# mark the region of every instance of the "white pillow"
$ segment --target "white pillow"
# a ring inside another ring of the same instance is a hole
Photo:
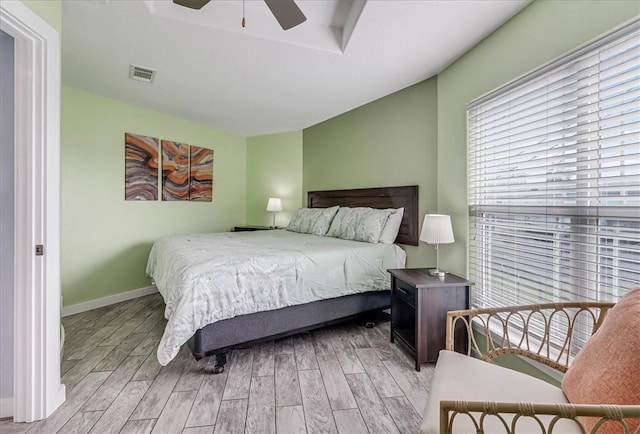
[[[327,232],[340,206],[335,206],[328,208],[300,208],[292,218],[286,229],[294,232],[324,236]]]
[[[401,224],[404,212],[404,208],[399,208],[397,209],[388,209],[391,213],[384,227],[381,235],[378,243],[390,244],[394,243],[399,231]]]
[[[392,210],[383,210],[361,207],[351,208],[341,207],[337,213],[326,236],[335,237],[350,240],[374,243],[378,243],[384,227]]]

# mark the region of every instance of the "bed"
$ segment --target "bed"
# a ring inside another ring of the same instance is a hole
[[[377,263],[376,267],[396,268],[405,259],[404,252],[396,245],[373,244],[312,235],[304,235],[284,230],[212,234],[195,234],[163,237],[155,243],[150,256],[147,271],[166,301],[165,315],[169,321],[158,348],[158,361],[164,365],[174,357],[185,340],[196,359],[216,354],[215,373],[223,372],[227,351],[237,346],[294,334],[388,308],[390,304],[388,277],[376,269],[376,274],[367,272],[368,264]],[[327,208],[337,206],[405,209],[396,243],[418,245],[417,186],[319,191],[308,192],[308,208]],[[349,282],[344,288],[334,288],[331,280]],[[320,263],[328,272],[315,269]],[[211,244],[216,245],[215,252],[208,251]],[[266,278],[261,272],[266,269],[270,270]],[[242,291],[232,290],[241,287]]]

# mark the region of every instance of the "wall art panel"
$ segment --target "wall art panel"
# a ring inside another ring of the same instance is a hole
[[[190,166],[189,189],[189,200],[194,201],[211,202],[213,194],[213,172],[214,150],[194,146],[190,146]]]
[[[159,139],[141,135],[129,133],[125,133],[125,200],[157,200],[158,197]]]
[[[166,140],[162,140],[162,200],[167,201],[178,201],[189,200],[189,145],[181,143]]]

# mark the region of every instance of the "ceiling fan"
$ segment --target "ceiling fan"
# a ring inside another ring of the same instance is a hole
[[[283,30],[287,30],[296,26],[306,21],[306,17],[293,0],[264,0]],[[193,9],[200,9],[207,4],[211,0],[172,0],[175,4]],[[245,21],[243,16],[243,18],[243,28]]]

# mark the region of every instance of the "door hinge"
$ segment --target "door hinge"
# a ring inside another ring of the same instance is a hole
[[[35,246],[35,255],[38,256],[43,256],[44,254],[44,245],[40,244],[39,244]]]

